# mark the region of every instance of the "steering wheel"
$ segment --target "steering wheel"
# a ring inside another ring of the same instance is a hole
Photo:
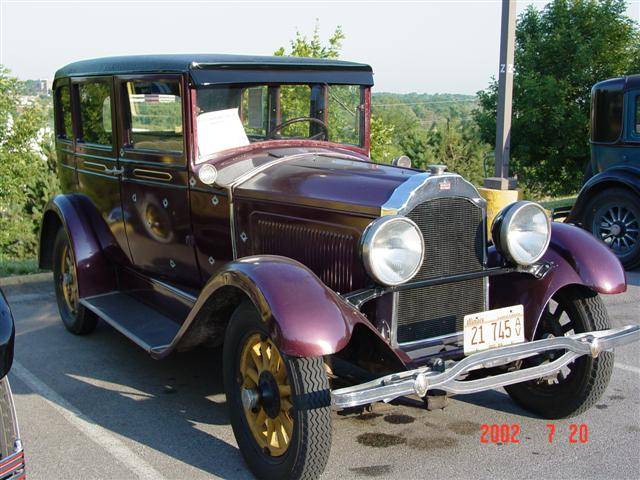
[[[269,131],[266,138],[273,139],[278,138],[277,133],[286,127],[292,124],[302,122],[308,122],[318,124],[323,130],[307,138],[314,140],[319,139],[328,140],[328,128],[325,122],[319,119],[312,117],[295,117],[279,124]]]

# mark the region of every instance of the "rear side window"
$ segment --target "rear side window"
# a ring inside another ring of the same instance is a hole
[[[79,84],[78,89],[78,94],[80,102],[80,128],[79,139],[84,142],[89,143],[108,146],[112,145],[111,91],[110,84],[103,81],[93,81]]]
[[[636,95],[635,108],[635,132],[636,134],[640,134],[640,95],[638,95],[637,97]]]
[[[56,112],[56,126],[58,138],[72,140],[73,135],[71,110],[70,89],[68,85],[64,85],[57,88],[55,92]]]
[[[173,152],[183,152],[183,144],[182,105],[178,80],[158,80],[156,81],[134,81],[126,82],[125,86],[128,100],[128,134],[129,146],[136,149],[155,150]]]
[[[592,141],[608,143],[616,141],[620,136],[622,131],[623,109],[623,92],[621,86],[613,85],[610,86],[606,85],[599,88],[594,88],[592,95]]]

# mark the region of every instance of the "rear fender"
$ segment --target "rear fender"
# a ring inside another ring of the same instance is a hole
[[[95,209],[85,196],[77,194],[59,195],[54,197],[47,205],[44,212],[40,235],[39,264],[41,268],[52,269],[53,245],[58,228],[64,228],[69,238],[74,255],[79,297],[83,298],[111,291],[116,289],[116,283],[115,270],[107,260],[104,251],[92,226],[97,222],[104,221],[100,218],[91,220],[90,216]],[[92,214],[100,217],[97,211]]]
[[[585,183],[580,191],[575,203],[570,214],[566,220],[567,223],[573,223],[582,225],[586,210],[587,205],[593,196],[609,188],[621,187],[630,190],[640,197],[640,168],[632,166],[620,166],[611,168],[592,177]]]
[[[572,285],[581,285],[601,294],[614,294],[626,291],[626,280],[624,271],[617,257],[601,242],[582,229],[567,224],[553,222],[551,241],[549,247],[542,260],[551,264],[551,268],[541,280],[529,274],[517,273],[490,277],[490,308],[498,308],[520,304],[524,305],[525,325],[525,335],[528,340],[533,339],[542,314],[548,302],[559,289]],[[493,246],[489,248],[489,266],[497,266],[502,264],[502,258]]]
[[[269,255],[247,257],[228,263],[205,285],[194,306],[172,343],[165,350],[152,352],[155,357],[164,357],[179,345],[193,324],[203,320],[199,313],[207,315],[215,314],[207,305],[224,303],[224,287],[232,287],[244,293],[256,306],[274,341],[280,350],[288,355],[301,357],[320,356],[336,353],[348,344],[355,326],[361,323],[373,330],[366,317],[329,288],[310,270],[299,262],[285,257]],[[222,335],[222,329],[210,328],[218,334]]]

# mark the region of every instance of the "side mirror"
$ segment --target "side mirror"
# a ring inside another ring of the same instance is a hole
[[[13,317],[6,298],[0,289],[0,378],[4,378],[11,368],[13,362],[14,352],[14,347],[15,329]]]
[[[391,162],[393,166],[396,166],[406,168],[410,168],[412,167],[412,163],[411,159],[407,156],[405,155],[401,155],[401,156],[394,158]]]

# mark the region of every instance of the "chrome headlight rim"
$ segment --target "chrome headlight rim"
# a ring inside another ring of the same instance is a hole
[[[521,200],[523,201],[517,201],[503,208],[494,219],[491,230],[493,240],[498,250],[507,260],[518,265],[528,266],[536,263],[543,257],[547,250],[550,243],[551,235],[551,220],[542,206],[536,202]],[[538,209],[540,213],[544,216],[546,223],[547,235],[544,243],[538,254],[525,261],[522,259],[515,258],[511,250],[508,235],[512,231],[511,227],[518,215],[526,208],[532,207]]]
[[[366,228],[361,238],[361,257],[367,274],[378,283],[385,286],[392,287],[403,284],[413,279],[420,269],[424,261],[425,253],[424,238],[421,231],[415,222],[405,216],[399,215],[389,215],[380,217],[369,224]],[[388,227],[393,222],[402,222],[412,227],[419,236],[421,247],[420,258],[410,275],[403,279],[396,282],[392,282],[381,278],[375,270],[372,259],[372,244],[383,229]]]

